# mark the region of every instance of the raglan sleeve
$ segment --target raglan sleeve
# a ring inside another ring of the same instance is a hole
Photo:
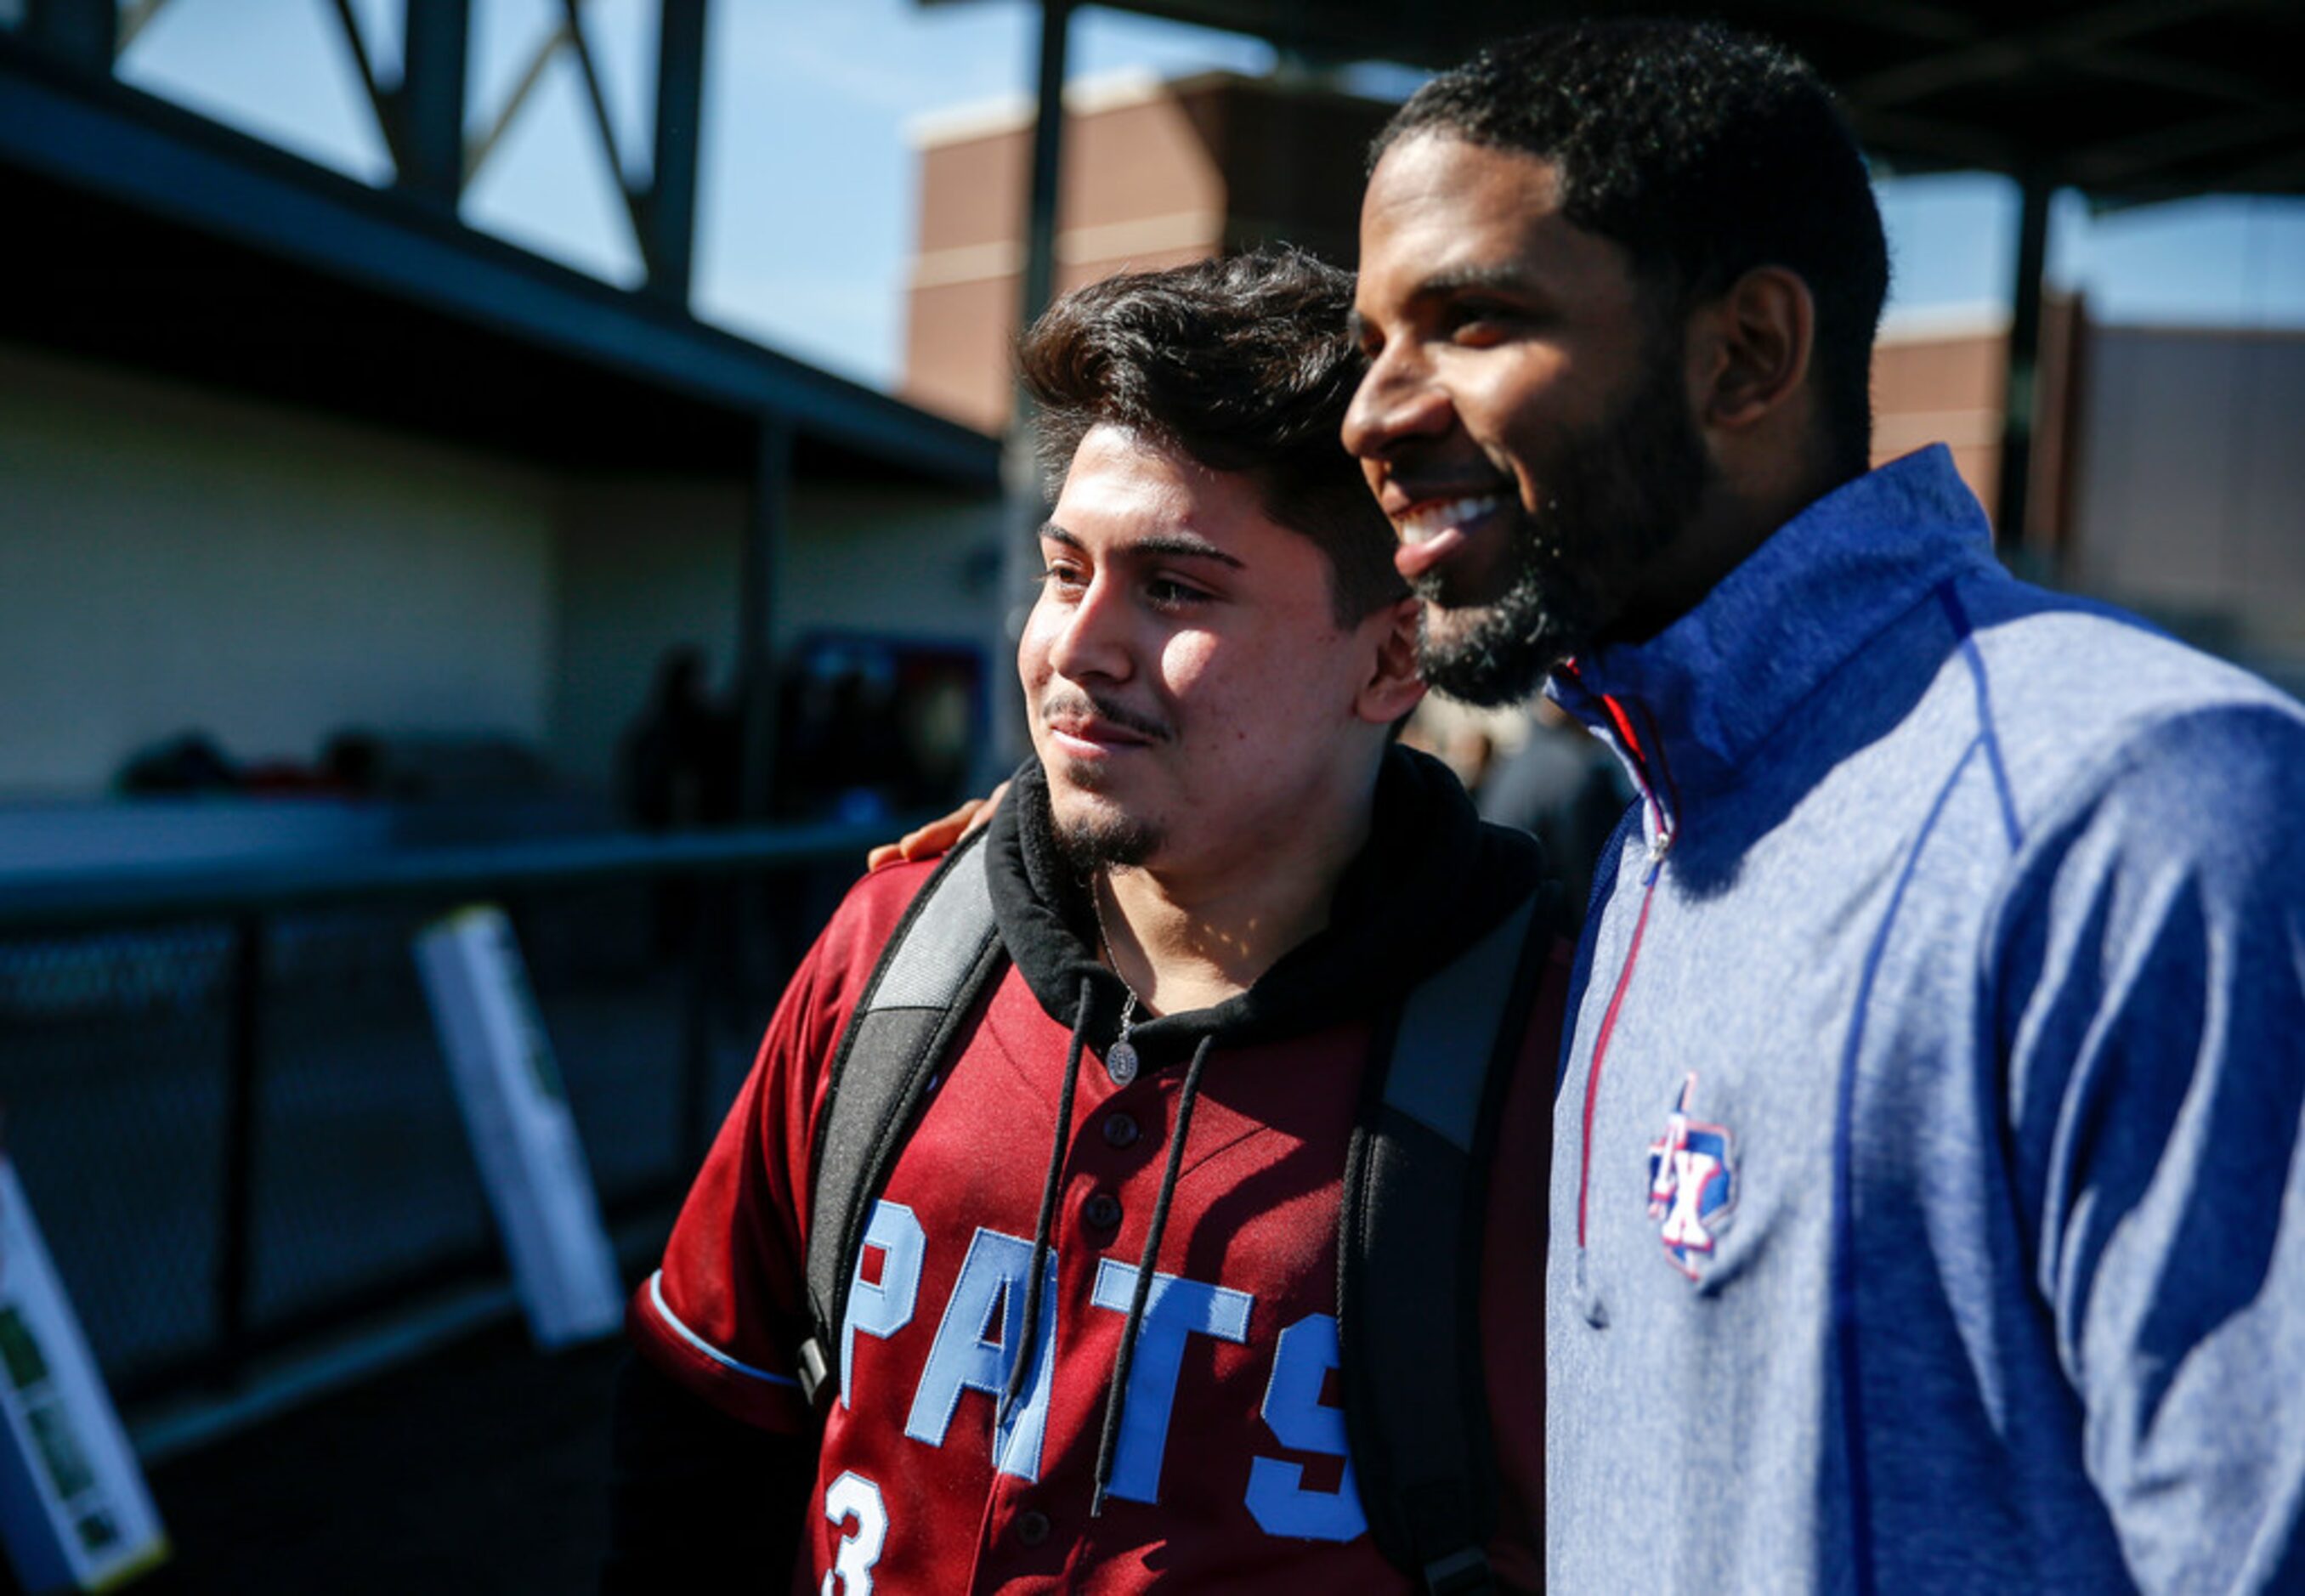
[[[813,1433],[816,1422],[799,1385],[794,1352],[808,1333],[804,1262],[812,1132],[846,1018],[869,977],[879,940],[894,917],[889,882],[876,876],[850,896],[803,961],[767,1028],[756,1059],[682,1207],[659,1269],[640,1284],[629,1306],[626,1328],[640,1354],[656,1371],[721,1411],[760,1429],[784,1433]]]
[[[2084,1462],[2139,1585],[2150,1592],[2305,1591],[2305,724],[2280,706],[2199,709],[2145,733],[2020,850],[2019,870],[2000,912],[1990,966],[2020,1212],[2030,1227],[2036,1277],[2054,1323],[2059,1359],[2080,1404]]]

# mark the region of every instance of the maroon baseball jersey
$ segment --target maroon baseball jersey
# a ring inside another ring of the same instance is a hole
[[[1369,1538],[1348,1462],[1337,1374],[1337,1222],[1346,1156],[1371,1044],[1370,1026],[1340,993],[1336,1023],[1306,1034],[1231,1046],[1216,1035],[1190,1122],[1101,1513],[1092,1517],[1093,1476],[1110,1384],[1175,1120],[1183,1069],[1149,1069],[1118,1085],[1087,1047],[1069,1125],[1033,1365],[1005,1426],[995,1413],[1022,1327],[1025,1284],[1070,1037],[1011,964],[962,1034],[872,1211],[838,1353],[842,1391],[821,1422],[821,1461],[795,1589],[846,1596],[880,1592],[1410,1590]],[[871,875],[850,894],[794,981],[676,1226],[661,1269],[635,1295],[633,1332],[658,1366],[727,1412],[774,1430],[805,1433],[818,1426],[795,1380],[794,1350],[809,1332],[803,1275],[812,1155],[836,1043],[926,865]],[[1552,1058],[1567,968],[1556,954],[1507,1099],[1492,1179],[1482,1315],[1501,1507],[1491,1561],[1508,1587],[1541,1581],[1544,1202]]]

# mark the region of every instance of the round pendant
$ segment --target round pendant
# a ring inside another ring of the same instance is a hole
[[[1128,1041],[1122,1040],[1115,1042],[1106,1054],[1105,1065],[1110,1078],[1117,1085],[1127,1086],[1137,1076],[1139,1063],[1137,1052]]]

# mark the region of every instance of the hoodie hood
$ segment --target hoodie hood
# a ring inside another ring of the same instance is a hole
[[[1429,756],[1396,744],[1381,767],[1369,839],[1340,881],[1329,925],[1282,956],[1248,991],[1213,1007],[1137,1021],[1129,1035],[1149,1069],[1181,1063],[1206,1039],[1223,1048],[1272,1040],[1333,1025],[1344,1009],[1394,1001],[1493,927],[1534,888],[1557,897],[1538,843],[1527,834],[1484,824],[1451,771]],[[1088,892],[1054,845],[1047,781],[1036,760],[1019,769],[985,839],[991,900],[1003,944],[1045,1013],[1069,1028],[1078,1020],[1084,980],[1093,993],[1085,1027],[1093,1036],[1114,1033],[1127,989],[1098,957],[1096,928]]]

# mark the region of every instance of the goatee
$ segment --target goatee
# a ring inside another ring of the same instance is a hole
[[[1058,851],[1077,876],[1085,880],[1101,870],[1129,868],[1144,864],[1158,852],[1164,836],[1159,826],[1143,818],[1108,813],[1070,818],[1051,816],[1051,833]]]

